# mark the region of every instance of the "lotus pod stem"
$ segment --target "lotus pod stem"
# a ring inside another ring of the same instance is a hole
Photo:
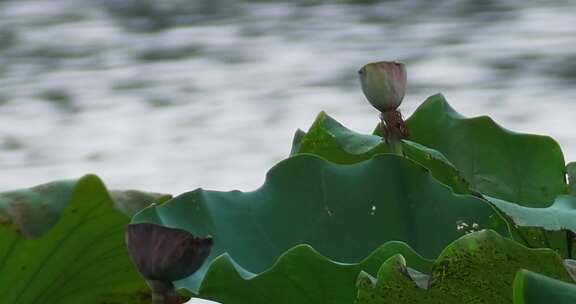
[[[407,75],[405,65],[399,62],[381,61],[367,64],[358,71],[362,89],[368,101],[373,106],[381,112],[380,117],[384,140],[390,145],[390,150],[394,153],[401,154],[401,140],[409,136],[409,130],[398,108],[404,97],[406,89],[407,79]]]
[[[381,113],[381,120],[384,133],[384,137],[386,141],[398,141],[405,138],[409,137],[409,131],[408,127],[402,117],[400,111],[396,110],[392,110]]]
[[[152,304],[181,304],[185,302],[176,292],[174,286],[171,282],[167,282],[152,280],[147,280],[148,283],[151,289],[152,293]]]

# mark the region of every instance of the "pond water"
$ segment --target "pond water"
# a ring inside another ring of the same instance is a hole
[[[369,133],[377,122],[377,114],[364,99],[356,78],[356,70],[369,60],[398,59],[408,64],[409,90],[401,109],[406,117],[428,96],[441,91],[456,109],[467,116],[489,115],[502,125],[516,131],[551,135],[561,144],[567,160],[576,160],[576,16],[576,1],[386,1],[373,4],[287,3],[280,2],[200,1],[98,1],[88,0],[44,1],[0,1],[0,191],[93,172],[100,175],[111,188],[133,188],[178,193],[199,187],[221,190],[251,190],[261,185],[268,169],[288,154],[293,133],[298,128],[307,129],[319,111],[324,110],[350,128]]]

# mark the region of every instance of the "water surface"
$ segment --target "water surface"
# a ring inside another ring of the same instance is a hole
[[[144,1],[0,1],[0,190],[18,188],[60,178],[75,177],[90,172],[98,174],[112,188],[133,188],[178,193],[199,187],[222,190],[252,190],[261,184],[268,169],[288,154],[292,135],[297,128],[307,129],[319,111],[324,110],[347,126],[364,133],[373,130],[378,114],[365,102],[356,79],[356,70],[369,60],[398,59],[408,63],[410,87],[401,111],[407,116],[428,96],[441,91],[457,110],[468,116],[487,114],[511,130],[551,135],[560,143],[568,160],[576,160],[576,136],[574,120],[576,108],[576,26],[576,3],[570,2],[509,1],[504,5],[496,1],[474,6],[473,1],[389,1],[368,5],[323,4],[299,5],[277,2],[206,1],[164,1],[146,6]]]

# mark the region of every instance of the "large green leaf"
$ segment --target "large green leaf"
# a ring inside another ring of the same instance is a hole
[[[574,235],[576,235],[576,197],[571,195],[559,195],[551,206],[539,208],[527,207],[515,204],[495,198],[486,196],[489,201],[500,210],[510,223],[509,227],[515,239],[523,243],[528,246],[537,248],[542,247],[554,249],[564,257],[571,258],[574,256]]]
[[[557,280],[528,270],[521,270],[516,275],[513,286],[514,304],[546,304],[550,303],[559,304],[571,304],[576,303],[576,285]]]
[[[576,223],[576,198],[573,190],[570,195],[559,195],[549,207],[529,207],[516,204],[489,196],[484,197],[500,210],[511,224],[510,229],[515,239],[531,247],[545,247],[554,249],[563,256],[567,258],[574,258],[576,251],[575,247]],[[574,183],[574,165],[572,163],[567,165],[566,169],[569,179],[571,188]]]
[[[146,284],[133,267],[124,244],[124,231],[130,215],[153,202],[161,202],[167,200],[170,196],[132,191],[121,192],[117,191],[109,193],[99,178],[93,175],[88,175],[76,180],[60,181],[20,190],[0,193],[0,299],[3,304],[25,304],[40,303],[44,304],[111,303],[146,303],[148,293]],[[119,209],[128,214],[123,214]]]
[[[572,244],[566,242],[572,239],[567,230],[571,227],[570,218],[573,214],[569,212],[572,208],[570,204],[563,203],[566,199],[560,197],[556,199],[557,203],[549,209],[540,209],[522,207],[516,204],[532,206],[531,202],[518,202],[514,203],[487,196],[502,212],[508,216],[511,230],[516,239],[531,247],[546,247],[553,248],[567,257],[572,257]],[[337,163],[354,163],[368,158],[377,153],[388,153],[388,147],[379,136],[360,134],[346,128],[324,113],[320,113],[307,133],[299,132],[299,136],[295,138],[295,142],[293,152],[315,154]],[[472,135],[478,134],[496,138],[501,137],[500,147],[502,150],[506,141],[516,142],[520,138],[532,139],[536,142],[547,142],[553,146],[556,144],[538,136],[515,134],[500,128],[488,119],[465,119],[451,109],[446,103],[441,96],[434,96],[429,99],[410,120],[423,120],[422,115],[429,119],[432,125],[436,124],[434,117],[431,113],[440,112],[441,121],[452,127],[441,128],[437,127],[430,129],[433,135],[439,129],[451,136],[455,133],[465,131]],[[450,186],[456,193],[467,193],[469,185],[460,177],[460,173],[442,153],[410,141],[404,140],[402,144],[404,156],[417,162],[430,170],[434,177],[443,183]],[[570,180],[574,180],[576,164],[569,164],[566,168]],[[476,162],[475,155],[460,155],[461,158],[470,158],[466,161]],[[450,140],[441,147],[449,147],[454,144],[461,147],[460,143]],[[481,154],[482,161],[490,160],[492,156],[488,154]],[[556,215],[561,215],[561,221],[557,220]],[[553,155],[557,149],[550,149]],[[562,221],[567,224],[560,225]],[[476,135],[474,138],[482,138]],[[506,187],[503,183],[500,187]]]
[[[465,118],[450,107],[442,95],[434,95],[426,100],[407,121],[411,134],[409,139],[439,151],[451,161],[476,191],[497,198],[533,207],[544,207],[550,205],[557,195],[566,193],[564,157],[558,144],[551,137],[515,133],[501,127],[488,117]]]
[[[541,273],[566,282],[573,282],[561,259],[554,251],[547,249],[530,249],[503,237],[492,231],[486,230],[464,236],[447,247],[434,262],[429,285],[427,289],[420,288],[406,273],[406,260],[400,255],[394,256],[385,262],[380,269],[376,279],[366,273],[362,273],[358,280],[358,291],[357,304],[411,303],[433,304],[488,303],[494,304],[503,303],[512,303],[512,282],[517,271],[521,269],[527,269]]]
[[[357,133],[347,128],[322,111],[317,117],[315,121],[306,133],[299,130],[295,135],[291,154],[302,153],[308,153],[320,156],[332,162],[343,164],[351,164],[366,160],[378,153],[392,153],[389,147],[380,136]],[[443,183],[451,187],[456,193],[465,194],[470,193],[468,184],[460,175],[456,168],[440,152],[407,140],[402,140],[402,152],[404,156],[420,164],[430,170],[433,176]]]
[[[576,233],[576,197],[571,195],[559,195],[551,206],[543,208],[536,208],[526,207],[494,198],[488,197],[486,198],[500,210],[510,217],[516,226],[539,227],[549,231],[554,231],[569,230]]]
[[[483,200],[469,195],[457,195],[435,179],[422,166],[397,155],[380,154],[366,161],[350,165],[338,165],[312,155],[298,155],[283,161],[270,170],[263,186],[254,192],[225,192],[207,191],[200,189],[178,196],[166,204],[146,209],[134,217],[133,222],[150,222],[187,230],[196,235],[213,235],[215,243],[207,263],[194,275],[180,282],[178,286],[187,288],[196,292],[211,260],[226,252],[240,265],[250,272],[259,273],[269,268],[282,253],[293,246],[304,243],[311,245],[328,258],[342,262],[358,262],[384,242],[392,240],[404,241],[425,257],[434,257],[449,243],[470,229],[480,229],[502,223],[490,205]]]
[[[324,112],[320,112],[316,118],[313,124],[305,134],[300,135],[298,153],[309,153],[317,155],[336,163],[345,164],[350,164],[359,162],[368,159],[378,153],[388,153],[388,147],[383,143],[382,138],[374,135],[363,134],[355,132],[345,127]]]
[[[358,264],[343,264],[332,261],[324,257],[307,245],[299,245],[289,250],[280,257],[273,267],[259,275],[255,275],[242,269],[227,255],[223,255],[214,260],[203,282],[199,293],[200,297],[209,299],[228,304],[240,303],[261,304],[275,303],[279,304],[306,303],[314,304],[318,303],[345,304],[352,303],[356,295],[355,281],[361,271],[375,274],[384,261],[395,254],[403,254],[415,270],[430,273],[432,262],[421,257],[405,244],[400,242],[388,242],[380,247],[368,257]]]

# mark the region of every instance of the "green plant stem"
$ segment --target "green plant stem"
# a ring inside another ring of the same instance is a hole
[[[387,142],[388,150],[393,154],[399,155],[403,155],[402,145],[401,140],[392,140]]]
[[[384,112],[380,114],[381,122],[381,126],[383,130],[383,136],[388,148],[389,152],[393,154],[399,155],[403,155],[402,144],[402,139],[407,137],[409,132],[408,132],[406,124],[403,120],[400,112],[396,110]]]
[[[152,295],[152,304],[163,304],[165,303],[165,299],[164,295],[157,293],[153,292]]]
[[[170,282],[166,282],[154,280],[148,280],[148,283],[152,291],[152,304],[178,304],[182,303],[179,297],[174,288],[174,285]]]

